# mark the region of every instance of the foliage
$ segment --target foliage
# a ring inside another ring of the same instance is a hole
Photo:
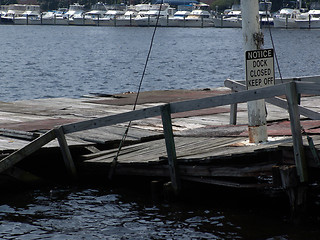
[[[17,0],[0,0],[0,5],[5,5],[14,4],[18,3]]]
[[[233,0],[218,0],[214,1],[211,5],[211,8],[214,9],[218,9],[219,13],[220,12],[226,9],[230,9],[231,8],[233,4],[239,4],[240,2],[241,1]]]

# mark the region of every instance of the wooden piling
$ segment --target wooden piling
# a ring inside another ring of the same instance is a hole
[[[297,168],[297,172],[301,182],[307,182],[308,180],[307,168],[304,151],[303,147],[303,143],[301,131],[300,118],[300,114],[298,108],[298,94],[296,88],[296,84],[295,82],[291,82],[286,85],[286,93],[288,105],[288,109],[290,117],[290,122],[292,134],[294,152],[295,162]]]
[[[64,134],[62,127],[58,127],[54,129],[55,134],[58,140],[65,165],[70,176],[74,179],[78,178],[77,177],[77,173],[76,170],[71,154],[66,140]]]
[[[175,146],[172,127],[170,104],[167,104],[161,107],[161,113],[163,125],[164,137],[165,135],[166,148],[168,157],[168,161],[172,186],[176,195],[178,195],[178,194],[180,190],[180,180],[178,170],[177,160]]]

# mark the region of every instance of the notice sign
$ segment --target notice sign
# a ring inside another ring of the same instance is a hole
[[[263,50],[246,51],[246,85],[248,90],[256,89],[258,88],[275,85],[274,64],[274,53],[273,49],[261,49]]]

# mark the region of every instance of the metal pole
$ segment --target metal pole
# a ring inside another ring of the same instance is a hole
[[[259,6],[257,0],[241,0],[242,20],[242,27],[244,43],[244,51],[256,50],[260,49],[263,42],[263,35],[260,30],[259,17]],[[266,142],[268,137],[267,135],[266,116],[266,111],[264,98],[263,100],[251,101],[247,103],[248,111],[248,122],[249,142],[253,143]]]

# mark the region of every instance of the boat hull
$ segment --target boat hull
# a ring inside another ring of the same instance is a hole
[[[215,27],[233,28],[240,28],[242,27],[242,23],[241,19],[235,18],[215,18],[213,19]]]
[[[274,18],[274,27],[277,28],[299,28],[299,27],[295,20],[291,19],[278,18]]]
[[[38,18],[27,18],[24,17],[20,18],[15,18],[14,20],[14,24],[17,25],[37,25],[41,24],[41,20]]]
[[[42,18],[41,24],[44,25],[68,25],[69,23],[68,19],[64,18]]]
[[[314,20],[311,19],[310,21],[308,20],[296,20],[297,27],[303,29],[319,29],[320,27],[320,19]]]
[[[1,17],[0,20],[0,24],[14,24],[14,22],[12,18]]]
[[[198,28],[205,27],[214,27],[214,23],[212,19],[196,18],[187,18],[183,19],[177,18],[160,18],[158,22],[158,26],[163,27],[200,27]],[[141,19],[136,19],[135,22],[137,26],[155,26],[157,23],[156,18],[143,18]]]

